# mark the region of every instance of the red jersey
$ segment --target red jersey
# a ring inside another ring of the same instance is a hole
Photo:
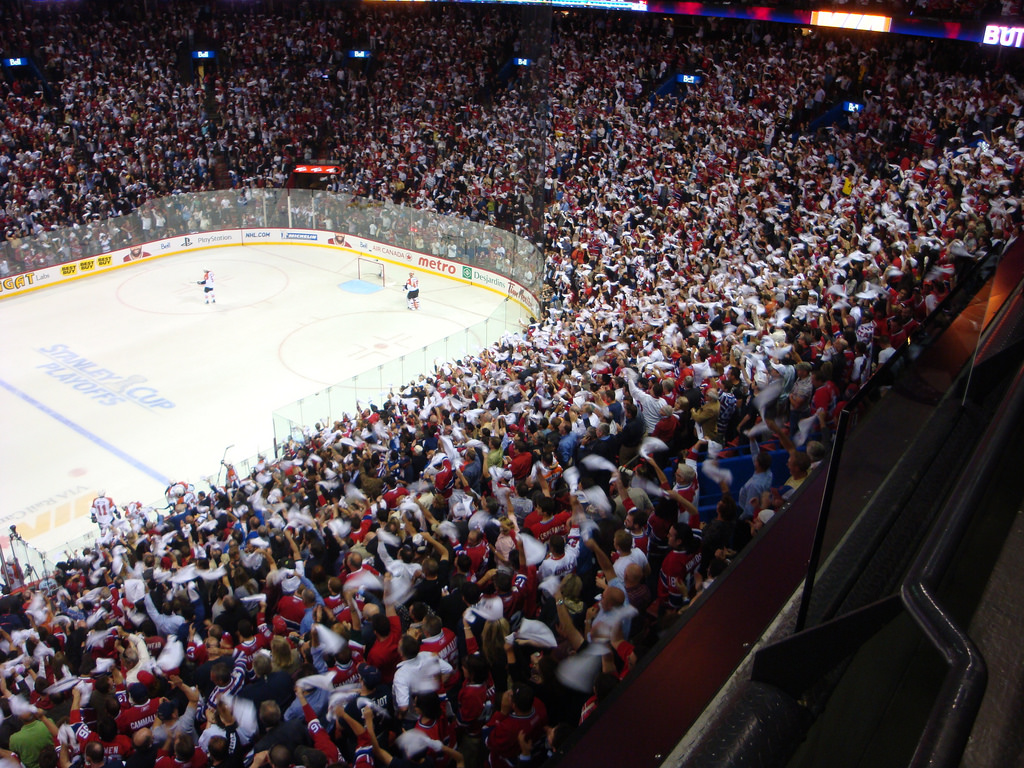
[[[490,554],[490,548],[485,538],[481,538],[480,544],[470,547],[464,547],[463,552],[470,557],[471,565],[471,572],[479,576],[482,574],[483,566],[488,559]]]
[[[659,575],[658,594],[659,601],[667,600],[672,607],[679,608],[685,605],[692,582],[693,576],[700,564],[701,558],[700,552],[690,553],[671,549],[666,556]]]
[[[126,760],[134,750],[130,736],[119,734],[111,742],[103,742],[97,735],[96,741],[102,744],[105,758],[115,758],[122,761]]]
[[[457,637],[449,628],[443,628],[439,634],[422,640],[420,647],[421,652],[429,652],[444,660],[456,670],[460,668]]]
[[[365,537],[370,531],[376,521],[375,513],[369,512],[361,518],[360,526],[357,530],[353,530],[350,534],[350,538],[357,543],[362,542]]]
[[[357,737],[357,745],[352,764],[354,768],[374,768],[375,764],[373,753],[373,749],[368,732],[365,731]]]
[[[116,720],[119,733],[130,734],[140,729],[151,727],[154,721],[157,710],[161,701],[156,698],[152,698],[144,704],[130,706],[119,713]]]
[[[526,479],[531,474],[533,463],[533,455],[528,452],[524,452],[514,457],[513,457],[509,465],[509,469],[516,481],[521,481]]]
[[[393,680],[396,668],[401,659],[398,649],[398,645],[402,635],[401,622],[397,616],[388,617],[391,629],[389,635],[385,638],[375,638],[373,645],[366,654],[367,663],[378,668],[384,681],[389,683]]]
[[[196,748],[192,756],[186,760],[180,760],[174,755],[162,750],[158,751],[158,757],[153,768],[206,768],[208,764],[208,759],[206,754],[202,749]]]
[[[357,570],[347,573],[343,571],[340,575],[344,584],[348,584],[349,580],[354,579],[362,578],[361,574],[369,574],[378,579],[380,578],[380,574],[373,566],[365,561]],[[341,610],[341,612],[335,614],[336,621],[347,621],[351,622],[351,610],[346,604]],[[357,592],[354,596],[354,601],[357,607],[361,612],[366,603],[365,597],[361,594]],[[358,580],[354,583],[358,584]]]
[[[347,604],[343,595],[329,595],[324,598],[324,603],[325,605],[337,619],[338,613],[340,609],[347,607]]]
[[[382,498],[391,510],[397,509],[403,498],[409,495],[408,489],[403,486],[399,486],[390,490],[389,490],[382,494]]]
[[[688,485],[675,487],[674,490],[696,507],[696,500],[699,489],[699,479],[695,478]],[[686,523],[692,528],[700,528],[699,511],[691,512],[680,503],[678,507],[677,521]]]
[[[511,621],[516,613],[520,612],[523,602],[523,595],[514,580],[511,588],[509,592],[495,594],[501,600],[503,608],[503,616],[507,619]]]
[[[145,638],[145,643],[148,651],[153,658],[157,658],[163,649],[165,644],[164,638],[158,635]]]
[[[658,421],[652,433],[652,437],[659,439],[667,444],[671,443],[679,425],[679,419],[674,415],[662,418]]]
[[[186,657],[190,660],[195,662],[198,667],[204,664],[209,660],[208,650],[203,639],[193,638],[186,648]]]
[[[538,611],[537,601],[538,579],[536,566],[529,565],[523,562],[514,579],[514,588],[522,597],[522,610],[523,618],[535,618]]]
[[[351,654],[352,652],[351,660],[346,664],[336,664],[328,669],[328,673],[333,675],[333,681],[335,688],[351,682],[358,682],[358,666],[364,661],[363,653],[350,644]]]
[[[487,683],[475,684],[466,683],[460,690],[457,701],[457,724],[459,732],[472,736],[481,736],[484,725],[492,718],[496,692],[493,683],[489,679]]]
[[[343,584],[349,582],[347,581],[358,575],[356,574],[368,573],[380,579],[380,572],[376,570],[373,566],[366,562],[364,562],[359,569],[346,574],[344,572],[342,575]]]
[[[298,629],[305,614],[305,605],[303,600],[294,594],[284,596],[278,601],[276,611],[287,623],[290,629],[296,630]]]
[[[236,645],[233,658],[237,662],[243,660],[247,670],[252,669],[252,661],[257,652],[270,646],[270,642],[268,638],[262,634],[256,634],[251,638],[241,641]]]
[[[338,762],[341,758],[338,748],[330,738],[323,725],[310,705],[307,703],[302,706],[308,732],[316,749],[326,756],[328,764]]]
[[[461,678],[461,667],[459,657],[457,636],[449,628],[442,628],[440,634],[421,640],[420,651],[434,654],[451,666],[454,670],[445,687],[447,691],[453,691],[456,687]]]
[[[812,409],[815,413],[820,409],[824,410],[826,414],[831,415],[834,409],[839,394],[836,386],[830,379],[815,390],[812,399]]]
[[[91,730],[87,724],[82,721],[82,714],[80,710],[70,712],[70,725],[75,734],[80,749],[84,750],[86,743],[97,742],[103,745],[104,755],[108,757],[117,757],[123,760],[133,751],[133,745],[131,740],[127,735],[119,734],[110,742],[104,742],[96,732]]]
[[[529,528],[530,533],[541,542],[545,543],[557,534],[565,536],[568,532],[569,526],[571,519],[571,513],[567,511],[563,511],[546,520],[541,520]]]
[[[425,734],[430,738],[434,739],[451,748],[455,748],[455,728],[444,715],[431,722],[420,717],[413,728]],[[450,764],[449,757],[439,754],[435,758],[435,765],[441,768]]]
[[[535,699],[533,709],[527,716],[514,713],[507,715],[499,711],[494,714],[489,723],[492,729],[485,742],[489,751],[488,768],[513,768],[517,763],[520,752],[519,733],[525,733],[527,739],[537,744],[544,744],[545,736],[544,728],[547,724],[547,712],[541,699]]]
[[[352,609],[345,603],[332,611],[335,618],[335,622],[352,624]],[[365,604],[361,597],[357,595],[356,598],[357,605],[361,602]]]

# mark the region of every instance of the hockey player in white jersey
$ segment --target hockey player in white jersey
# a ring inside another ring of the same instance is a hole
[[[110,497],[106,496],[105,491],[101,490],[98,494],[97,498],[92,502],[90,515],[92,522],[96,523],[100,528],[101,534],[105,534],[113,524],[115,519],[120,516],[116,507],[113,501]]]
[[[419,282],[415,273],[411,272],[404,286],[407,299],[407,308],[411,310],[419,310]]]
[[[213,272],[205,269],[203,279],[196,283],[204,287],[204,304],[216,303],[214,287],[214,277]]]
[[[195,502],[195,489],[194,485],[186,481],[170,482],[165,491],[165,496],[169,509],[175,509],[180,504],[184,504],[186,507]]]
[[[147,511],[153,511],[148,507],[144,507],[141,502],[135,501],[128,503],[124,508],[124,514],[125,518],[130,524],[133,531],[137,533],[145,530],[148,524]]]

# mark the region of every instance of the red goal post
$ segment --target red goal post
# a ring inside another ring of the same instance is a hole
[[[385,272],[385,263],[369,257],[357,256],[357,275],[359,280],[370,282],[379,282],[382,288],[386,287]]]

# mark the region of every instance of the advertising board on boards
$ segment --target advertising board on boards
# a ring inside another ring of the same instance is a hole
[[[35,289],[157,257],[201,249],[231,245],[265,243],[294,244],[312,244],[322,242],[425,272],[483,287],[502,294],[525,306],[535,317],[539,312],[539,303],[529,291],[514,281],[492,271],[348,234],[307,230],[264,228],[246,228],[180,235],[112,251],[108,253],[39,269],[0,280],[0,299]]]

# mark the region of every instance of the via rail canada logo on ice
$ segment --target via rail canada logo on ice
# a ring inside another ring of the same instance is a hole
[[[102,405],[111,406],[126,402],[132,403],[148,410],[173,409],[175,404],[161,395],[157,389],[147,385],[147,379],[140,375],[121,376],[76,353],[63,343],[36,350],[49,360],[37,367],[50,376]]]

